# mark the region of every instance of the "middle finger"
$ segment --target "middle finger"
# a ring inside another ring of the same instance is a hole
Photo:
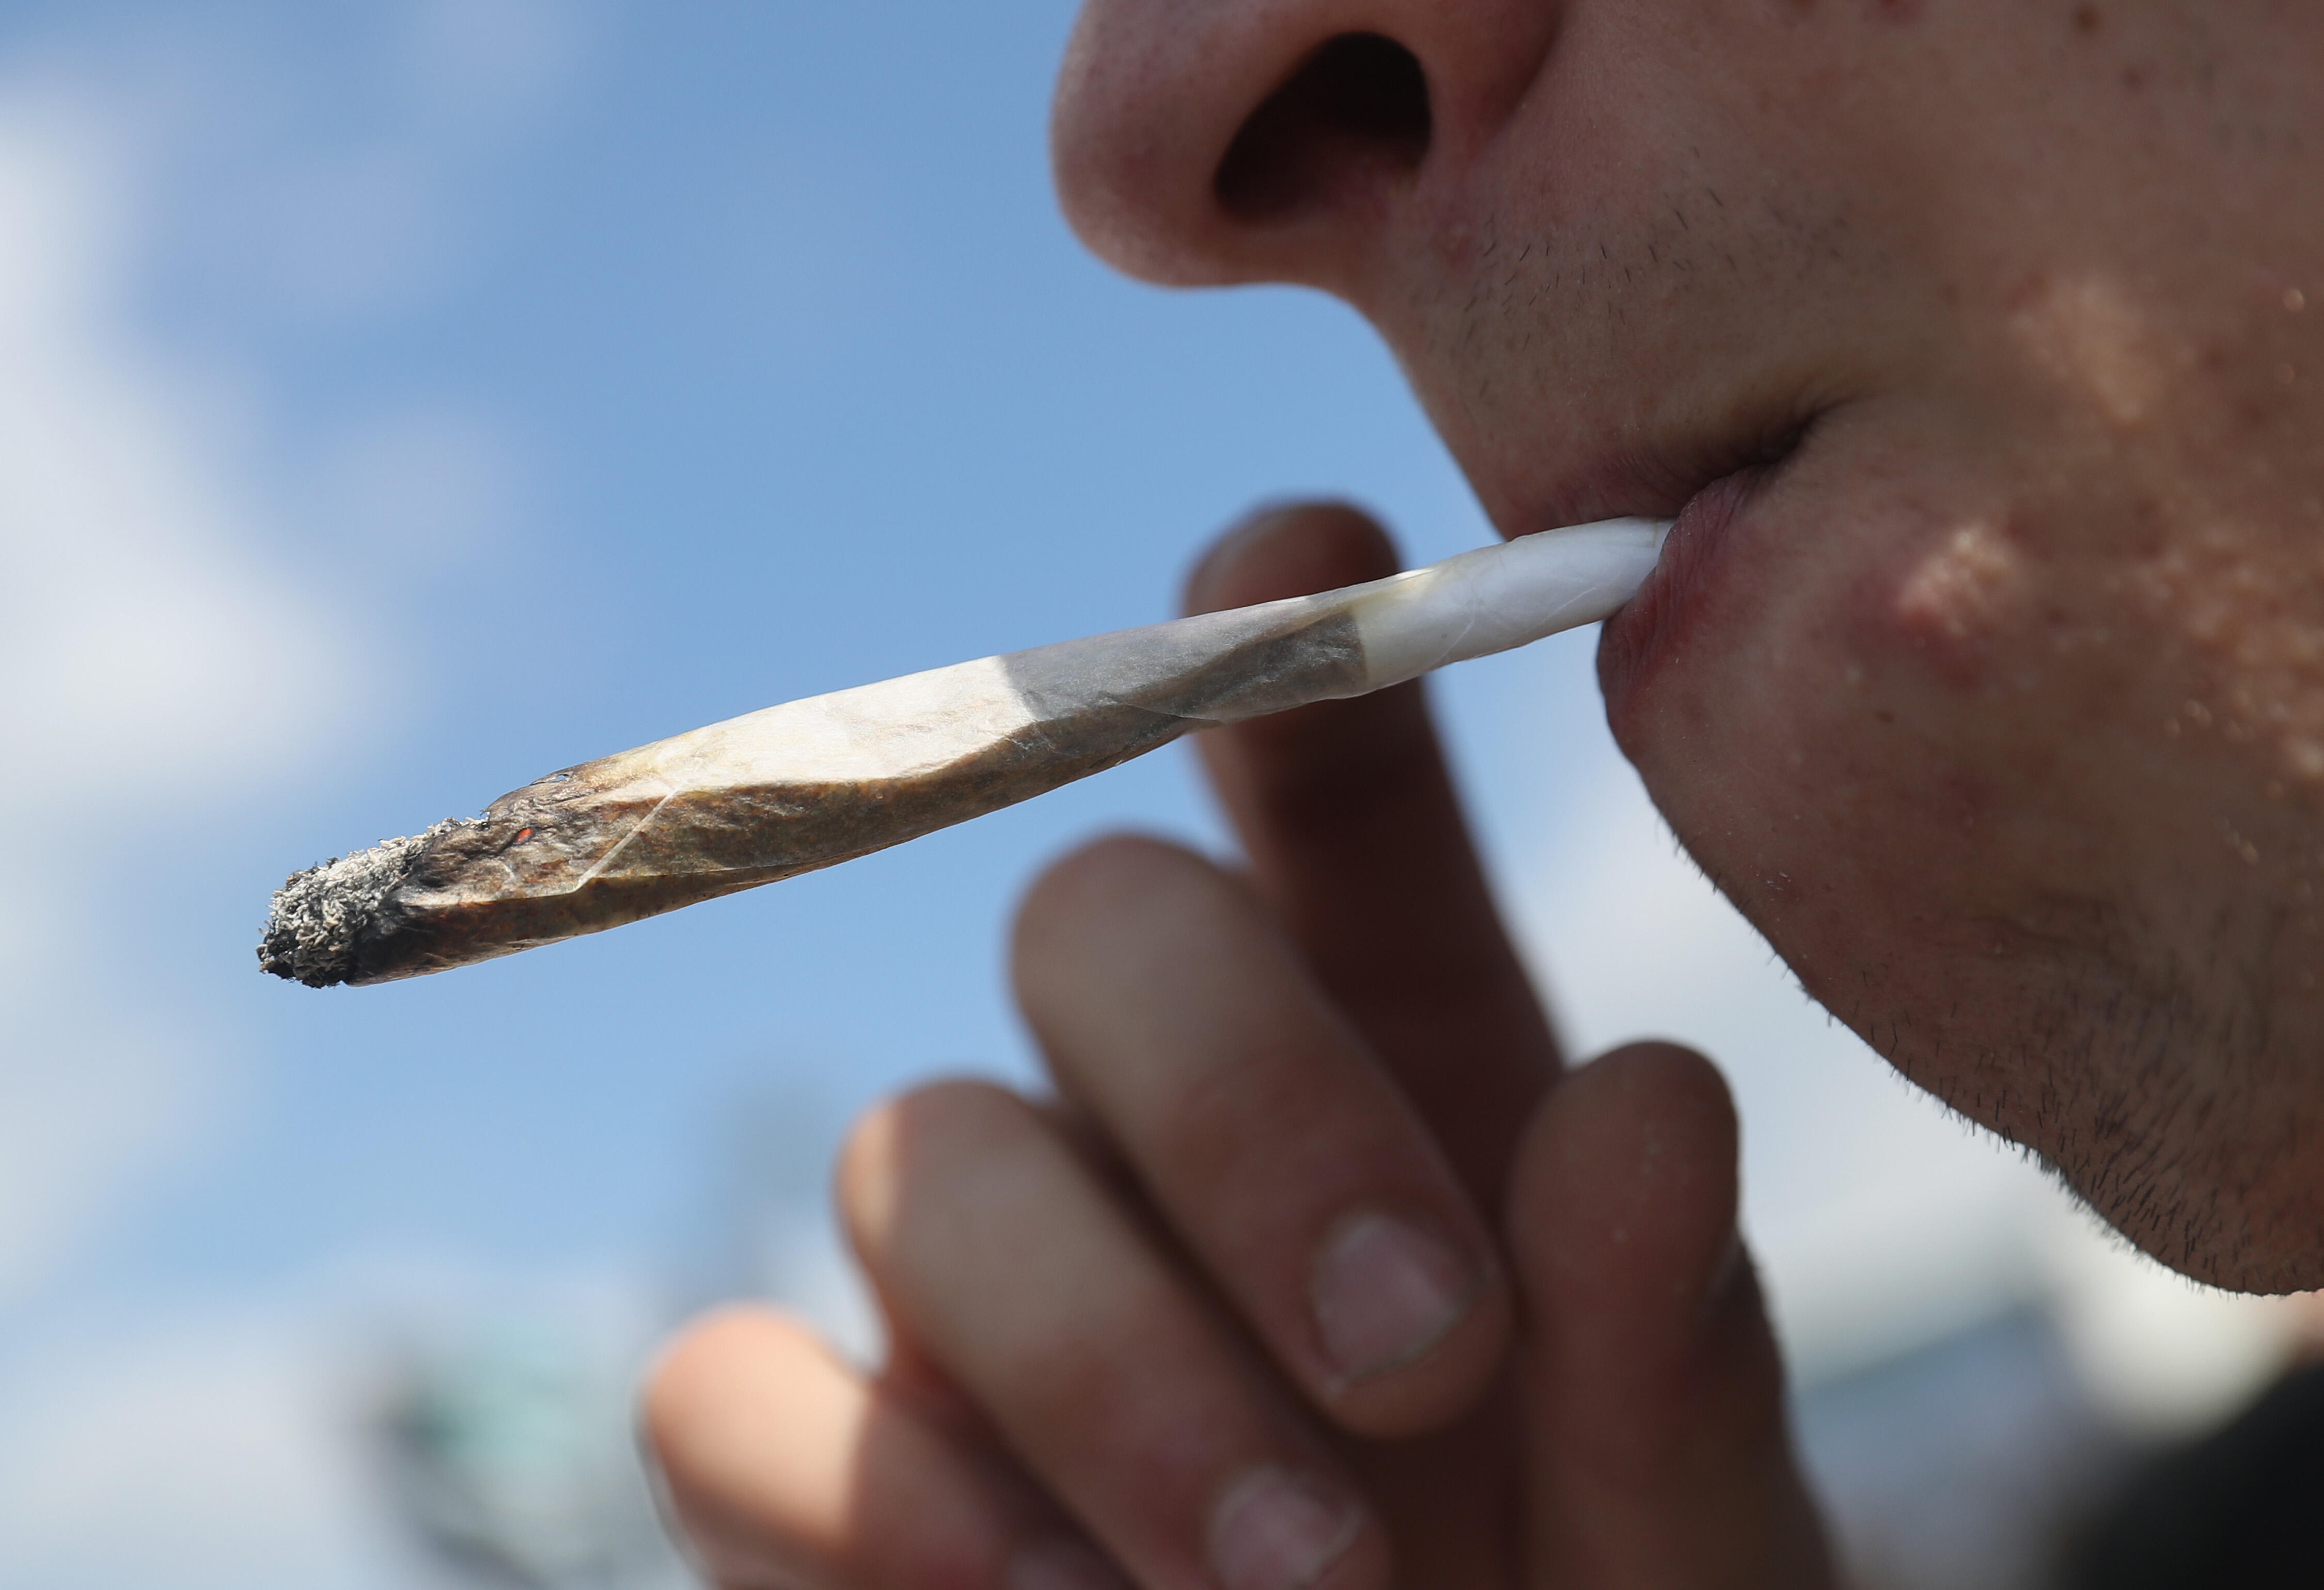
[[[1508,1337],[1508,1300],[1485,1229],[1420,1118],[1246,889],[1196,856],[1150,841],[1116,840],[1085,849],[1038,882],[1020,914],[1014,956],[1019,998],[1065,1094],[1096,1119],[1174,1230],[1295,1382],[1342,1427],[1369,1436],[1402,1436],[1437,1426],[1459,1413],[1498,1366]]]
[[[1526,971],[1507,937],[1466,825],[1418,681],[1356,699],[1323,703],[1207,731],[1195,743],[1250,859],[1254,887],[1425,1121],[1480,1206],[1499,1212],[1507,1167],[1525,1122],[1560,1070],[1556,1043]],[[1345,505],[1306,504],[1260,516],[1215,546],[1190,582],[1186,605],[1194,611],[1255,603],[1386,576],[1400,565],[1390,541],[1376,523]]]

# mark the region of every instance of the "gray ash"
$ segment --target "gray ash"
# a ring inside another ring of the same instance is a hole
[[[346,981],[355,972],[358,942],[390,896],[404,882],[421,853],[435,839],[453,830],[476,825],[462,819],[447,819],[419,835],[385,840],[377,846],[294,873],[273,896],[269,921],[256,952],[263,970],[314,988],[328,987]]]

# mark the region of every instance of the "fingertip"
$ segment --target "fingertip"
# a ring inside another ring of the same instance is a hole
[[[1195,613],[1249,605],[1359,584],[1396,574],[1402,565],[1392,539],[1374,517],[1351,503],[1323,501],[1263,504],[1221,535],[1202,556],[1188,577],[1182,598],[1182,611]]]
[[[1737,1228],[1737,1117],[1722,1077],[1702,1056],[1671,1043],[1623,1048],[1570,1075],[1528,1123],[1511,1182],[1510,1253],[1525,1312],[1528,1405],[1537,1460],[1533,1480],[1536,1555],[1543,1576],[1562,1583],[1828,1583],[1829,1567],[1819,1527],[1790,1451],[1780,1360]]]
[[[718,1416],[718,1388],[728,1382],[731,1366],[747,1358],[780,1324],[768,1310],[735,1305],[717,1310],[688,1324],[659,1350],[642,1375],[637,1403],[638,1429],[644,1448],[659,1471],[668,1468],[672,1455],[687,1455],[700,1446],[708,1432],[706,1426]]]
[[[733,1361],[753,1355],[771,1339],[787,1335],[791,1325],[785,1317],[764,1306],[738,1303],[720,1306],[691,1320],[659,1350],[644,1374],[641,1413],[650,1425],[664,1422],[681,1424],[696,1411],[705,1389],[721,1383]]]
[[[1677,1044],[1650,1041],[1625,1046],[1572,1073],[1546,1100],[1521,1142],[1512,1185],[1509,1223],[1521,1269],[1538,1284],[1557,1289],[1633,1277],[1665,1296],[1681,1290],[1708,1300],[1730,1268],[1737,1242],[1738,1123],[1724,1078],[1706,1057]]]
[[[667,1520],[708,1581],[742,1589],[831,1584],[874,1589],[936,1585],[1014,1590],[1122,1586],[1125,1583],[1071,1524],[1026,1485],[1008,1458],[979,1436],[932,1421],[887,1379],[866,1382],[800,1322],[764,1307],[725,1307],[687,1326],[651,1369],[641,1418]]]
[[[1026,889],[1018,905],[1012,930],[1013,940],[1019,947],[1061,932],[1073,933],[1094,913],[1107,912],[1130,899],[1141,898],[1152,887],[1167,887],[1189,872],[1215,872],[1210,862],[1183,846],[1153,836],[1126,832],[1104,835],[1077,846],[1044,867]]]
[[[650,1369],[640,1402],[641,1431],[669,1524],[714,1579],[735,1585],[773,1584],[807,1576],[862,1551],[850,1521],[861,1501],[854,1469],[872,1414],[863,1387],[805,1327],[770,1309],[737,1305],[720,1309],[683,1328]]]
[[[1146,835],[1126,832],[1105,836],[1078,847],[1044,868],[1021,896],[1011,924],[1010,963],[1013,992],[1038,1031],[1055,1001],[1079,986],[1099,945],[1113,950],[1157,936],[1154,930],[1164,918],[1214,898],[1218,890],[1239,888],[1214,863],[1183,846]]]
[[[835,1199],[844,1229],[856,1255],[868,1266],[876,1291],[881,1279],[878,1258],[894,1241],[908,1180],[947,1157],[990,1144],[1011,1143],[1039,1128],[1034,1108],[1023,1097],[991,1080],[973,1077],[947,1077],[929,1080],[873,1104],[858,1117],[841,1144],[833,1178]]]

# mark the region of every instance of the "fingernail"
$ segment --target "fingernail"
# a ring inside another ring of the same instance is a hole
[[[1360,1528],[1361,1513],[1352,1503],[1341,1499],[1321,1484],[1268,1466],[1248,1472],[1230,1485],[1214,1506],[1210,1536],[1211,1571],[1222,1590],[1301,1590],[1314,1584],[1345,1551]]]
[[[1449,1246],[1402,1219],[1369,1212],[1342,1221],[1329,1234],[1315,1264],[1312,1298],[1325,1350],[1334,1365],[1351,1379],[1375,1374],[1422,1356],[1445,1337],[1468,1312],[1481,1288],[1475,1269]]]
[[[1040,1539],[1019,1549],[1008,1566],[1004,1577],[1004,1590],[1134,1590],[1127,1577],[1086,1543],[1064,1535]]]

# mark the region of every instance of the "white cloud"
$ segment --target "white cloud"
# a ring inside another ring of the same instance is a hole
[[[297,68],[253,39],[160,51],[135,26],[60,37],[0,63],[0,734],[12,749],[0,787],[0,824],[20,837],[0,879],[0,1311],[32,1301],[0,1345],[0,1583],[32,1590],[168,1585],[191,1590],[377,1590],[446,1581],[401,1543],[360,1429],[365,1386],[345,1324],[383,1299],[429,1293],[425,1277],[381,1282],[369,1306],[316,1291],[192,1308],[160,1300],[96,1319],[69,1302],[73,1264],[170,1172],[218,1140],[250,1072],[237,1036],[208,1013],[111,998],[106,936],[155,907],[127,883],[97,894],[78,866],[163,791],[178,809],[249,799],[330,752],[346,695],[380,696],[357,633],[396,584],[318,590],[332,558],[297,576],[280,552],[307,525],[352,563],[420,569],[503,531],[522,500],[521,463],[488,416],[419,393],[355,418],[302,414],[303,440],[269,411],[264,351],[286,329],[403,307],[446,276],[476,138],[503,139],[571,65],[551,24],[566,7],[506,3],[405,5],[384,20],[409,51],[370,67],[392,78],[390,126],[323,141],[283,114]],[[198,364],[140,313],[141,294],[159,280],[199,299],[211,363]]]
[[[257,544],[254,496],[207,419],[203,395],[139,344],[122,309],[134,239],[129,177],[95,109],[60,91],[17,83],[0,89],[0,739],[12,747],[10,777],[0,782],[0,827],[41,840],[18,849],[0,883],[0,1019],[11,1039],[0,1056],[0,1299],[31,1286],[133,1191],[213,1126],[232,1075],[196,1025],[162,1034],[108,1013],[101,919],[127,902],[87,903],[69,860],[167,787],[173,800],[198,801],[248,788],[322,748],[331,699],[354,678],[349,651],[332,618],[268,565]]]
[[[388,1481],[403,1449],[387,1437],[388,1419],[417,1394],[425,1405],[445,1480],[545,1562],[563,1545],[604,1543],[622,1571],[570,1582],[675,1586],[674,1564],[651,1527],[632,1435],[634,1376],[667,1320],[659,1299],[633,1278],[596,1273],[485,1276],[453,1259],[374,1255],[232,1300],[126,1310],[115,1305],[78,1312],[0,1370],[0,1584],[21,1590],[407,1590],[486,1582],[450,1571],[423,1537],[419,1494],[440,1505],[447,1493],[402,1491]]]
[[[349,661],[333,630],[251,545],[255,509],[202,418],[202,396],[140,349],[121,317],[128,237],[121,218],[127,182],[96,137],[56,109],[0,102],[0,673],[12,685],[0,698],[0,732],[13,745],[39,748],[37,780],[20,776],[0,791],[0,811],[65,813],[123,789],[124,779],[167,768],[173,788],[194,795],[245,785],[279,768],[348,677]]]
[[[40,1285],[152,1184],[212,1134],[230,1114],[237,1074],[210,1050],[151,1029],[118,1022],[83,1008],[58,1011],[58,997],[84,1007],[87,994],[72,979],[42,979],[41,970],[13,960],[0,988],[0,1017],[13,1041],[0,1054],[0,1310]]]
[[[51,75],[99,89],[106,124],[155,179],[140,205],[167,229],[171,268],[200,312],[225,315],[226,343],[346,331],[435,302],[490,250],[493,212],[478,203],[505,172],[505,161],[552,124],[595,57],[607,8],[602,0],[402,0],[348,12],[313,27],[266,18],[266,8],[225,4],[176,6],[148,2],[97,27],[55,26],[13,40],[18,60],[39,60]]]
[[[357,61],[302,62],[265,34],[193,28],[166,8],[99,32],[65,27],[0,60],[0,742],[11,747],[0,825],[38,841],[15,847],[0,882],[0,1303],[38,1286],[152,1181],[217,1135],[243,1073],[235,1039],[189,1012],[151,1011],[133,1024],[107,997],[101,929],[144,908],[134,896],[92,898],[71,858],[102,851],[111,825],[141,821],[159,787],[179,809],[245,798],[332,752],[349,696],[391,710],[357,632],[413,574],[503,531],[521,508],[522,463],[489,417],[419,392],[363,418],[302,417],[321,439],[290,447],[268,403],[263,351],[286,330],[401,308],[444,281],[457,257],[478,162],[540,117],[584,62],[589,5],[561,0],[409,0],[370,19],[383,46]],[[208,364],[162,341],[139,306],[156,281],[202,301]],[[280,556],[296,525],[365,575],[323,592],[328,555],[302,580]]]
[[[356,1382],[310,1318],[295,1310],[259,1306],[98,1331],[42,1354],[37,1385],[20,1374],[0,1407],[0,1580],[23,1590],[132,1590],[163,1584],[182,1590],[368,1590],[412,1582],[350,1430],[358,1411]]]

